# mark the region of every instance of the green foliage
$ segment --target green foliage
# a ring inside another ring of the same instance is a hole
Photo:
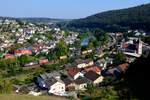
[[[0,69],[2,69],[2,70],[7,72],[9,76],[10,75],[16,75],[20,70],[21,72],[21,68],[20,65],[19,60],[15,58],[16,59],[14,59],[0,60]]]
[[[60,56],[62,56],[67,55],[68,51],[68,47],[67,46],[60,43],[58,43],[55,49],[53,49],[49,50],[49,54],[48,52],[47,57],[49,60],[58,60]]]
[[[84,39],[88,37],[88,34],[86,33],[80,33],[82,34],[78,35],[78,37],[80,40]]]
[[[48,39],[49,40],[54,40],[54,36],[53,38],[52,33],[51,31],[46,34],[45,35]]]
[[[14,78],[10,80],[11,83],[17,85],[21,85],[23,83],[21,81],[15,78]]]
[[[148,5],[143,5],[131,8],[126,9],[116,10],[105,12],[97,14],[81,19],[71,21],[68,25],[68,22],[67,25],[68,27],[81,28],[100,28],[104,30],[112,32],[123,31],[129,29],[129,28],[138,29],[150,30],[150,17],[149,19],[150,13],[149,14],[150,8],[150,4],[146,4]]]
[[[91,84],[90,84],[88,85],[87,85],[86,89],[88,89],[84,92],[80,93],[81,99],[84,100],[116,100],[118,98],[117,93],[114,89],[114,88],[109,86],[107,87],[98,87]]]
[[[62,68],[59,66],[63,65],[60,61],[59,63],[53,64],[49,65],[51,64],[47,64],[40,66],[43,68],[45,68],[43,69],[47,72],[50,72],[58,70],[60,70]]]
[[[4,80],[4,81],[0,83],[0,93],[3,94],[10,94],[12,91],[12,83]]]
[[[67,55],[68,51],[68,48],[65,42],[63,41],[65,40],[60,40],[60,41],[56,46],[55,50],[54,50],[56,53],[57,58],[58,57],[62,56]]]
[[[120,64],[125,62],[126,61],[126,57],[122,52],[118,52],[115,56],[114,61],[115,64]]]
[[[35,40],[34,42],[34,38],[30,38],[27,42],[31,44],[34,44]]]
[[[80,43],[81,45],[80,41],[75,41],[74,46],[73,44],[74,47],[80,49],[78,48],[82,48],[81,47]]]
[[[70,34],[69,31],[70,30],[65,29],[64,32],[64,36],[66,37]]]
[[[94,35],[96,39],[95,42],[98,44],[99,41],[99,45],[103,45],[107,43],[108,43],[109,39],[109,38],[108,34],[102,31],[101,32],[103,33],[95,33]]]
[[[10,47],[9,50],[12,54],[14,51],[15,50],[16,50],[23,47],[23,45],[21,44],[16,43],[16,44]]]
[[[150,46],[150,36],[144,36],[146,37],[142,37],[142,41],[149,44]]]
[[[52,61],[50,60],[56,60],[57,58],[55,49],[50,49],[48,54],[47,55],[48,60]]]
[[[97,47],[100,46],[100,42],[97,40],[98,39],[94,37],[90,39],[90,43],[94,44],[93,45],[93,47]]]
[[[27,55],[21,55],[18,59],[19,61],[22,65],[26,63],[37,61],[38,60],[34,57]]]

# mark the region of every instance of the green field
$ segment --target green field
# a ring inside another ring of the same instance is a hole
[[[38,96],[36,97],[28,95],[13,95],[5,94],[1,95],[0,93],[0,100],[68,100],[62,97],[48,96]]]

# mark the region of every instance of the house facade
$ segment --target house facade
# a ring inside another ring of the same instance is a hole
[[[62,82],[57,81],[57,82],[50,86],[49,90],[47,91],[50,93],[56,94],[54,93],[58,94],[61,93],[65,93],[65,84]]]
[[[103,76],[100,75],[92,71],[88,71],[90,72],[85,73],[85,75],[84,75],[89,81],[95,85],[97,85],[103,81]]]

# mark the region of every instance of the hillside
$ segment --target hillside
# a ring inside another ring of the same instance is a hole
[[[150,4],[145,4],[147,5],[143,5],[135,7],[124,9],[118,10],[114,10],[100,13],[81,19],[79,19],[71,21],[68,25],[67,23],[67,27],[82,28],[101,28],[105,30],[115,31],[117,28],[117,30],[119,29],[121,30],[129,28],[138,29],[150,30]]]
[[[15,95],[3,94],[5,95],[0,94],[0,100],[68,100],[66,99],[61,97],[47,96],[40,96],[36,97],[28,95]]]
[[[17,18],[18,20],[27,22],[36,23],[34,22],[39,23],[49,23],[50,22],[55,23],[67,21],[69,20],[65,19],[59,19],[45,18]]]
[[[46,18],[39,18],[37,17],[33,18],[35,17],[31,18],[30,17],[28,18],[29,17],[25,18],[21,18],[7,17],[1,17],[0,15],[0,20],[5,20],[6,19],[13,20],[17,20],[25,22],[38,23],[50,23],[48,22],[56,23],[60,22],[69,21],[69,19],[60,19]]]

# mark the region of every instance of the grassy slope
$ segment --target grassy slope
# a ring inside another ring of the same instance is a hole
[[[36,97],[28,95],[11,95],[5,94],[1,95],[0,93],[0,100],[67,100],[65,98],[52,96],[40,96]]]

